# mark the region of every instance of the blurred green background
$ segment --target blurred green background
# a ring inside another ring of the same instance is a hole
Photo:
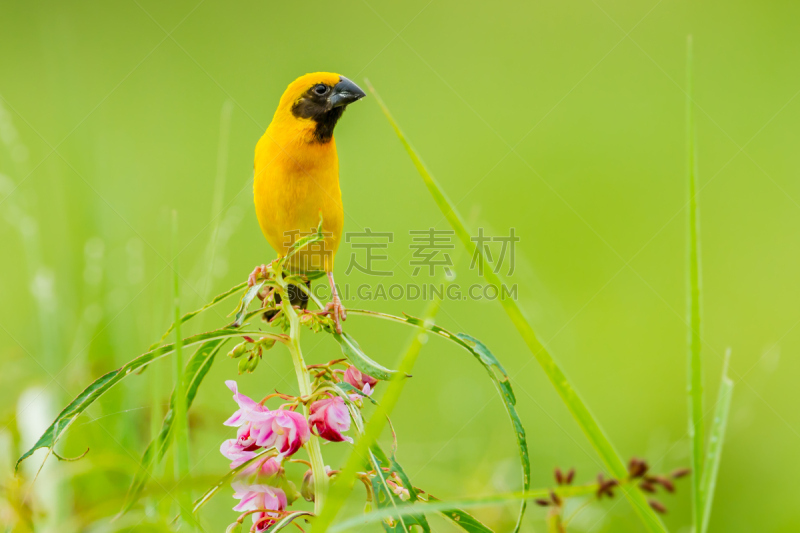
[[[661,472],[689,464],[685,380],[684,232],[686,212],[685,53],[687,33],[694,35],[703,273],[707,411],[713,406],[723,351],[730,346],[736,389],[710,530],[715,531],[799,531],[800,412],[797,408],[800,187],[799,32],[800,5],[790,2],[690,1],[464,2],[433,0],[292,3],[134,0],[129,2],[3,2],[0,8],[0,383],[0,523],[14,529],[22,497],[34,498],[36,531],[158,530],[174,515],[174,502],[160,490],[172,476],[167,462],[139,511],[110,526],[171,388],[171,360],[127,380],[77,421],[60,447],[65,456],[91,452],[78,463],[49,462],[31,492],[28,485],[42,455],[26,463],[22,478],[12,478],[12,464],[65,404],[92,379],[145,351],[171,322],[170,211],[178,211],[182,309],[189,310],[244,279],[254,265],[274,257],[254,218],[251,189],[253,150],[287,84],[300,74],[325,69],[374,84],[434,174],[474,227],[499,236],[514,227],[520,238],[514,275],[523,309],[624,457],[644,456]],[[399,457],[416,484],[443,498],[519,489],[517,451],[500,401],[482,369],[455,348],[433,339],[425,348],[393,419],[400,439]],[[372,97],[349,108],[337,130],[346,231],[392,231],[393,282],[412,283],[408,230],[449,229]],[[589,481],[603,468],[497,302],[446,301],[437,322],[481,339],[497,354],[511,374],[530,444],[535,487],[550,485],[553,466],[577,467],[579,481]],[[235,379],[254,397],[274,388],[294,392],[288,354],[275,349],[253,375],[236,377],[236,362],[220,357],[190,413],[194,496],[227,470],[217,446],[232,433],[220,424],[235,407],[222,380]],[[345,325],[376,360],[392,366],[408,342],[409,330],[353,316]],[[643,530],[628,504],[619,499],[586,509],[573,523],[574,531],[631,532]],[[689,532],[689,482],[683,480],[676,495],[664,498],[670,530]],[[227,490],[201,513],[207,531],[220,531],[236,517]],[[347,301],[348,306],[420,314],[424,301]],[[502,532],[512,525],[516,506],[477,509],[476,515]],[[306,335],[308,360],[324,362],[340,353],[331,339]],[[381,281],[358,272],[344,273],[351,247],[343,243],[337,266],[338,282],[354,285]],[[192,330],[223,326],[230,304],[197,321]],[[523,531],[544,531],[544,511],[533,508]],[[462,253],[457,270],[460,284],[479,280]],[[343,450],[330,445],[323,450],[333,467]],[[349,514],[361,510],[357,488]],[[434,531],[454,530],[436,519]]]

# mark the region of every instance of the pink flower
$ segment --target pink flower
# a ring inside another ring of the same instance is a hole
[[[307,421],[301,414],[281,409],[273,411],[238,392],[236,381],[227,381],[226,385],[234,392],[234,398],[240,408],[223,424],[230,426],[238,427],[237,440],[224,442],[221,451],[224,455],[234,461],[231,465],[232,469],[255,456],[251,453],[261,447],[275,447],[283,457],[294,454],[310,437],[310,432]]]
[[[378,380],[364,373],[363,373],[353,366],[349,366],[344,374],[344,381],[363,392],[367,395],[371,395]]]
[[[253,513],[252,518],[256,531],[261,532],[267,529],[280,517],[280,513],[271,511],[283,511],[287,506],[287,498],[282,489],[263,484],[247,485],[242,483],[234,482],[232,485],[235,491],[234,498],[241,501],[232,509],[239,512],[263,510],[267,511]]]
[[[237,439],[228,439],[221,444],[220,451],[223,456],[231,460],[230,468],[235,468],[243,464],[256,456],[256,454],[254,450],[247,449],[242,446]],[[253,448],[257,449],[257,446],[253,445]]]
[[[353,442],[352,438],[346,437],[341,433],[350,429],[350,418],[348,410],[344,400],[340,397],[336,397],[331,399],[324,399],[313,403],[310,408],[310,413],[309,422],[319,436],[327,440],[334,442],[343,442],[341,441]]]
[[[270,412],[268,417],[261,423],[256,441],[256,445],[269,448],[274,446],[282,456],[289,456],[293,454],[309,440],[310,434],[309,426],[304,416],[293,411],[280,409]]]
[[[240,474],[242,476],[250,476],[254,475],[260,479],[268,479],[273,477],[280,473],[282,467],[279,459],[273,456],[255,461],[250,465],[243,469]]]

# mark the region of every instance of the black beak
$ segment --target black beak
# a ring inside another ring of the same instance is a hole
[[[329,100],[333,108],[345,106],[358,100],[366,96],[365,92],[353,82],[342,76],[340,78],[340,82],[335,85]]]

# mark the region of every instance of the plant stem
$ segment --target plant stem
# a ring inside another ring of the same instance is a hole
[[[303,358],[300,343],[300,327],[299,318],[287,295],[282,294],[281,303],[284,314],[289,319],[290,327],[290,340],[287,344],[292,356],[301,397],[309,397],[312,392],[310,375]],[[328,481],[318,437],[312,434],[306,446],[309,455],[314,482],[315,506],[315,514],[319,515],[324,505],[328,485]],[[309,405],[303,404],[304,415],[307,419],[309,415]]]

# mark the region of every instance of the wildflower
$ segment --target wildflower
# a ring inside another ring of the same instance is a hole
[[[324,399],[313,403],[310,408],[310,413],[309,422],[319,436],[333,442],[354,442],[350,437],[347,437],[341,434],[350,428],[350,418],[348,410],[344,400],[340,397],[336,397],[329,399]]]
[[[378,380],[364,373],[363,373],[353,366],[349,366],[345,372],[344,377],[344,381],[361,391],[368,396],[371,395]]]
[[[283,470],[279,459],[273,456],[272,456],[252,462],[254,464],[249,465],[241,471],[240,476],[257,476],[259,480],[266,480],[275,477]]]
[[[231,460],[230,468],[235,468],[243,464],[256,456],[256,452],[254,450],[246,449],[240,445],[238,439],[228,439],[221,444],[220,451],[223,456]]]
[[[273,411],[244,395],[239,393],[236,382],[231,380],[225,383],[232,391],[239,408],[224,424],[228,426],[238,427],[236,440],[224,442],[221,451],[225,456],[233,460],[232,469],[255,456],[254,452],[260,447],[275,447],[282,456],[293,455],[310,437],[309,425],[301,414],[281,409]]]
[[[309,425],[303,415],[290,410],[279,409],[268,414],[260,425],[260,430],[255,443],[259,446],[269,448],[274,446],[282,456],[290,456],[306,443],[310,437]]]
[[[281,512],[286,509],[288,502],[285,494],[282,489],[263,484],[249,485],[236,482],[232,484],[235,491],[234,498],[241,501],[232,509],[239,512],[256,511],[262,510],[252,514],[255,531],[260,532],[266,531],[281,516]]]

